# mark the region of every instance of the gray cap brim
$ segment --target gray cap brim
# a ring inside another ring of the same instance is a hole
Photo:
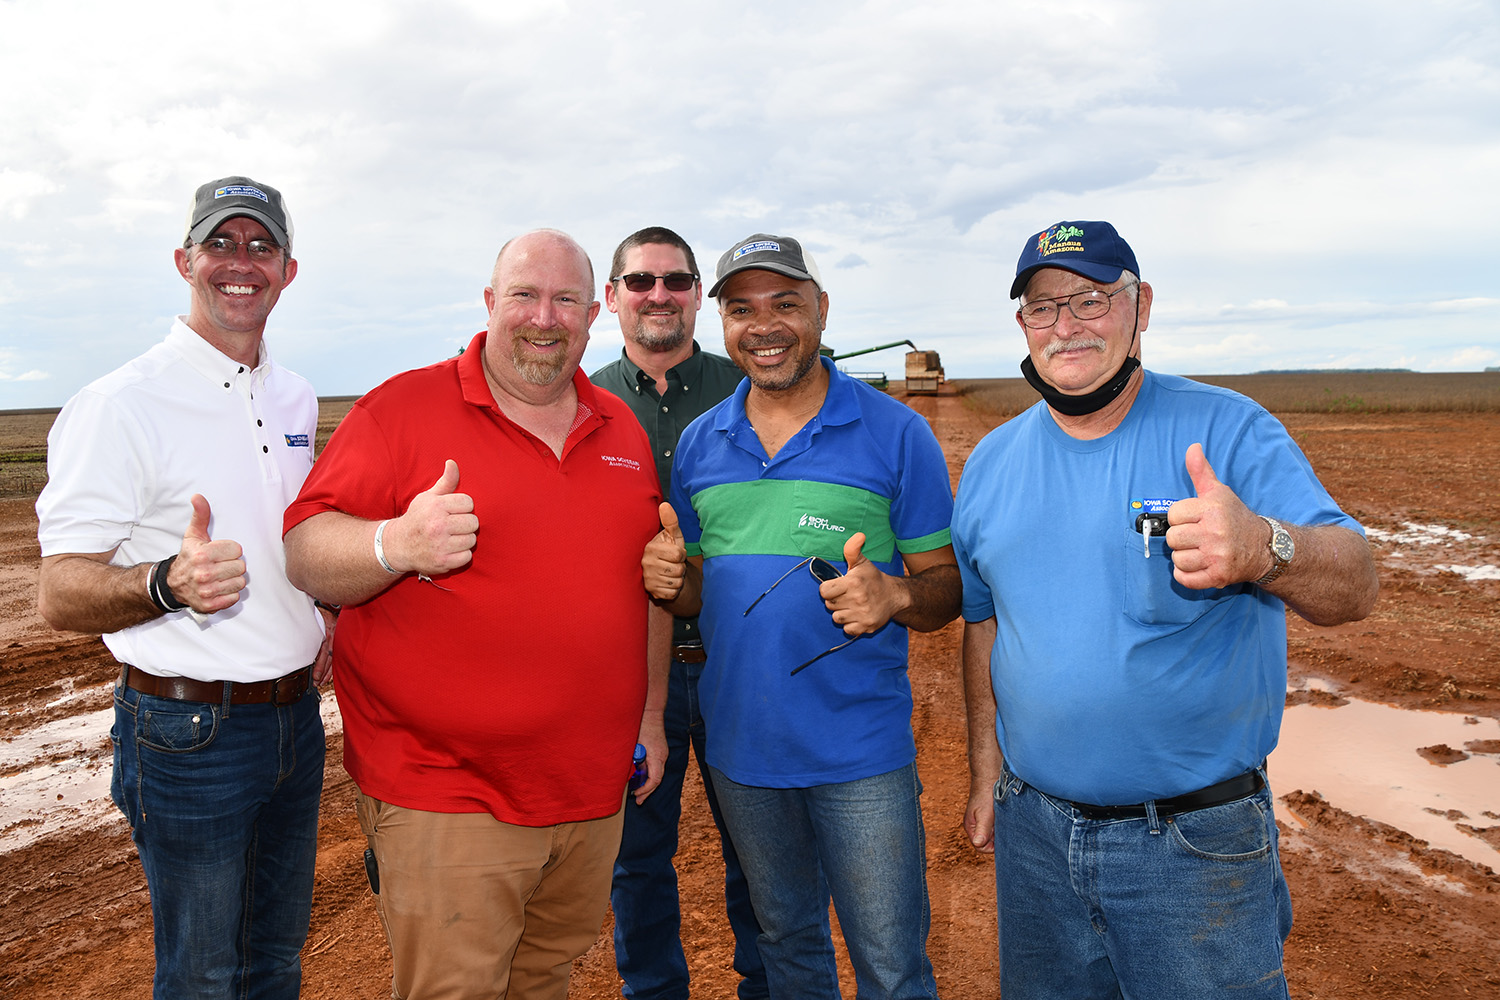
[[[747,262],[733,267],[715,281],[707,293],[711,297],[716,297],[724,284],[736,274],[750,270],[768,270],[798,280],[811,281],[821,289],[821,283],[811,274],[791,266],[773,262]]]

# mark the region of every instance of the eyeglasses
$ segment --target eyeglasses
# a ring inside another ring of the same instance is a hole
[[[1084,290],[1068,296],[1035,300],[1022,305],[1019,312],[1025,327],[1032,329],[1045,329],[1054,326],[1061,314],[1061,305],[1065,304],[1078,320],[1083,321],[1101,318],[1110,311],[1113,296],[1132,287],[1134,283],[1129,283],[1114,291],[1107,293],[1097,290]]]
[[[216,257],[227,258],[234,257],[241,246],[246,247],[248,255],[252,261],[268,261],[280,258],[284,249],[281,245],[265,240],[253,240],[243,244],[224,237],[212,237],[198,244],[206,254]]]
[[[746,617],[757,605],[789,576],[805,566],[813,578],[820,583],[835,580],[844,575],[835,565],[819,557],[807,557],[791,567],[751,603],[744,613]],[[824,657],[845,647],[861,637],[857,635],[820,653],[792,670],[790,674],[794,676],[811,664]]]
[[[652,291],[658,279],[663,283],[668,291],[681,292],[689,290],[699,278],[697,274],[690,272],[673,272],[663,275],[657,275],[650,272],[635,272],[613,277],[610,281],[622,281],[628,290],[639,293]]]

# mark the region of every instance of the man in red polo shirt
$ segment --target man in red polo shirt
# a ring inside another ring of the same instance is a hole
[[[393,953],[395,995],[410,999],[441,995],[566,997],[570,963],[592,944],[603,921],[635,742],[648,747],[649,790],[659,781],[666,747],[661,722],[672,619],[649,603],[641,583],[640,552],[657,530],[658,485],[648,439],[629,409],[577,371],[598,305],[591,265],[579,244],[560,232],[541,229],[503,246],[485,294],[488,326],[457,358],[396,376],[361,399],[342,422],[285,517],[289,577],[317,599],[343,605],[334,672],[345,728],[345,763],[359,787],[358,813],[378,865],[378,900]]]

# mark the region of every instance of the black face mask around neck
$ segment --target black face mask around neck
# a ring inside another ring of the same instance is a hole
[[[1070,416],[1081,416],[1098,411],[1117,398],[1141,363],[1136,356],[1127,356],[1116,375],[1107,383],[1094,391],[1081,395],[1066,394],[1044,381],[1037,371],[1029,354],[1020,364],[1023,375],[1030,385],[1040,393],[1047,404],[1057,411]]]

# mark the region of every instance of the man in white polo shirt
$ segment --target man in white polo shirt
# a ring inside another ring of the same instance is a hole
[[[155,998],[296,998],[301,988],[300,951],[308,932],[325,743],[315,682],[326,674],[330,631],[311,600],[288,583],[280,537],[282,514],[311,469],[318,403],[309,383],[273,362],[262,340],[268,314],[298,270],[291,256],[292,224],[278,190],[237,175],[204,184],[196,192],[175,266],[191,288],[189,313],[177,318],[164,342],[84,388],[63,408],[48,437],[48,482],[37,503],[41,552],[39,609],[53,628],[99,634],[123,668],[115,692],[113,799],[128,819],[148,881],[155,934]]]

